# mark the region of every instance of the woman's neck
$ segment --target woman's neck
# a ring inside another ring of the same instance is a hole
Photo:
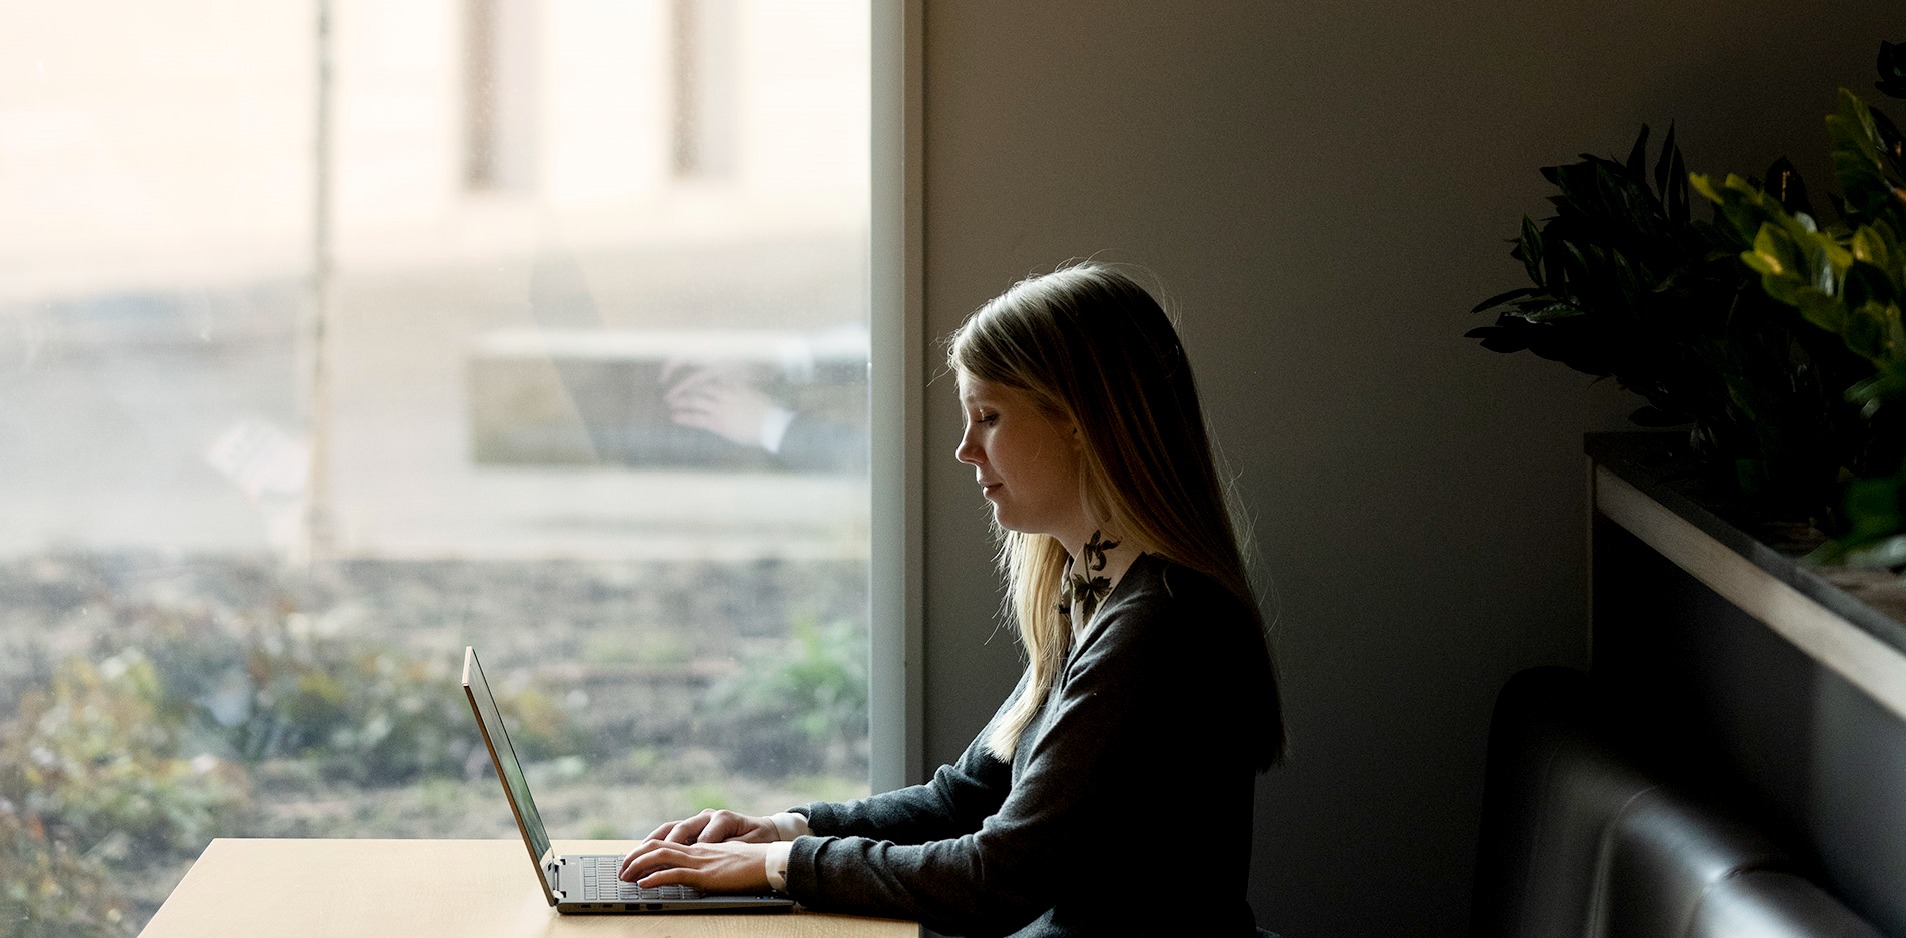
[[[1066,573],[1066,582],[1062,588],[1061,611],[1073,617],[1075,625],[1086,623],[1143,550],[1130,538],[1107,534],[1104,529],[1097,529],[1086,539],[1076,544],[1067,544],[1071,560]]]

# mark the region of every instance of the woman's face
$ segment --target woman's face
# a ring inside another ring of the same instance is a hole
[[[1079,438],[1072,423],[1052,418],[1024,391],[962,374],[958,382],[966,420],[965,431],[955,454],[957,459],[974,467],[985,498],[993,505],[997,522],[1007,530],[1054,535],[1072,547],[1089,533],[1079,482]]]

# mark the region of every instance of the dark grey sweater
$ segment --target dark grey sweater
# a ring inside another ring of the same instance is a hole
[[[1010,765],[984,751],[985,729],[957,762],[940,768],[929,783],[846,803],[819,803],[802,808],[815,835],[794,840],[787,875],[787,892],[811,909],[914,919],[943,934],[1047,936],[1126,935],[1254,936],[1253,916],[1244,899],[1251,846],[1254,758],[1263,720],[1274,711],[1274,680],[1263,636],[1241,604],[1214,581],[1146,554],[1134,561],[1084,640],[1071,650],[1057,687],[1020,741]],[[1169,888],[1154,894],[1140,885],[1155,881]],[[1007,705],[1026,690],[1024,677]]]

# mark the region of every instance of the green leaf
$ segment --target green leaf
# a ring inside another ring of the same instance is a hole
[[[1504,292],[1484,300],[1471,309],[1471,313],[1482,312],[1503,305],[1513,300],[1539,293],[1539,289],[1531,287],[1525,287]]]
[[[1841,332],[1849,349],[1866,358],[1877,361],[1886,359],[1890,336],[1885,321],[1874,313],[1868,305],[1852,311],[1847,316]]]
[[[1761,226],[1754,239],[1751,253],[1752,259],[1747,258],[1749,265],[1767,276],[1798,278],[1805,261],[1789,237],[1773,223],[1766,223]]]
[[[1825,293],[1838,294],[1842,273],[1851,263],[1851,254],[1830,238],[1794,225],[1787,234],[1804,259],[1804,269],[1812,286]]]
[[[1729,174],[1718,188],[1713,183],[1711,177],[1690,175],[1690,183],[1718,205],[1720,219],[1725,220],[1728,233],[1742,244],[1750,244],[1762,226],[1785,216],[1775,200],[1760,190],[1756,184],[1735,174]]]
[[[1906,365],[1892,363],[1881,368],[1878,374],[1855,383],[1845,393],[1845,397],[1849,402],[1866,404],[1906,397]]]
[[[1590,265],[1582,247],[1574,242],[1566,242],[1563,246],[1564,250],[1562,254],[1564,276],[1563,281],[1567,289],[1556,291],[1565,298],[1572,298],[1580,295],[1580,291],[1584,288],[1593,289],[1594,283],[1588,276]],[[1555,275],[1552,268],[1551,276]]]
[[[1859,569],[1894,569],[1906,564],[1906,534],[1896,534],[1868,545],[1846,551],[1844,561],[1846,565]],[[1888,520],[1897,525],[1900,519],[1895,515],[1888,519],[1875,519],[1876,523],[1883,523]]]
[[[1475,327],[1464,334],[1465,338],[1479,339],[1483,348],[1490,351],[1501,353],[1512,353],[1529,349],[1531,336],[1528,329],[1518,329],[1505,325]]]
[[[1893,187],[1887,179],[1888,161],[1880,155],[1883,141],[1869,108],[1853,93],[1843,88],[1839,91],[1837,112],[1826,119],[1829,135],[1833,142],[1832,159],[1835,174],[1844,192],[1849,207],[1861,215],[1869,217],[1887,210]]]
[[[1520,318],[1533,323],[1541,323],[1587,315],[1587,311],[1564,303],[1551,303],[1532,310],[1525,310],[1519,313]]]
[[[1701,173],[1690,173],[1689,178],[1690,184],[1696,191],[1713,202],[1720,204],[1726,201],[1714,185],[1710,177]]]
[[[1677,224],[1686,224],[1691,217],[1690,198],[1688,187],[1688,175],[1682,155],[1677,148],[1667,151],[1672,154],[1666,186],[1662,191],[1662,200],[1670,220]],[[1673,130],[1671,126],[1668,143],[1672,144]]]
[[[1522,233],[1518,243],[1518,249],[1528,274],[1532,282],[1539,284],[1544,282],[1541,273],[1541,262],[1543,255],[1543,235],[1530,218],[1525,215],[1522,222]]]
[[[1686,175],[1679,165],[1679,152],[1675,142],[1676,128],[1672,121],[1663,141],[1662,149],[1654,169],[1654,184],[1657,191],[1665,193],[1671,182]]]
[[[1646,150],[1646,144],[1649,133],[1648,125],[1643,124],[1631,150],[1625,165],[1625,169],[1631,178],[1638,181],[1645,180]]]
[[[1848,486],[1845,503],[1849,514],[1865,520],[1867,531],[1854,531],[1855,536],[1891,533],[1899,529],[1901,502],[1898,478],[1859,480]]]
[[[1849,249],[1856,260],[1870,264],[1889,273],[1896,270],[1893,258],[1895,247],[1885,230],[1871,226],[1862,226],[1855,230],[1850,240]]]
[[[1791,299],[1782,300],[1796,306],[1804,318],[1825,331],[1837,335],[1843,335],[1847,328],[1849,313],[1844,303],[1839,297],[1823,293],[1808,287],[1800,287],[1791,292]],[[1774,295],[1770,289],[1769,296]]]

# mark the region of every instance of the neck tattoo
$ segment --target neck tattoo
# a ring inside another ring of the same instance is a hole
[[[1111,588],[1109,577],[1093,575],[1105,569],[1107,561],[1106,554],[1120,545],[1118,541],[1102,539],[1102,531],[1095,531],[1083,549],[1084,572],[1074,572],[1074,562],[1069,560],[1063,575],[1057,611],[1064,615],[1072,615],[1075,604],[1079,607],[1079,621],[1089,621]]]

